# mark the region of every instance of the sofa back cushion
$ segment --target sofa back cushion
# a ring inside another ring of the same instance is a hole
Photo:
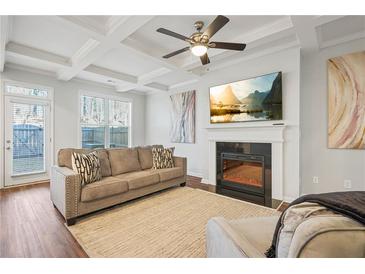
[[[151,146],[148,146],[144,147],[139,147],[137,148],[138,152],[139,161],[142,169],[144,170],[147,169],[151,169],[152,167],[152,148]]]
[[[108,177],[112,175],[110,162],[109,158],[109,154],[107,150],[105,149],[98,149],[95,151],[97,151],[100,163],[102,177]]]
[[[138,147],[138,152],[139,160],[141,167],[143,170],[147,169],[151,169],[153,164],[152,149],[154,147],[159,148],[163,148],[163,146],[161,145],[154,145],[152,146]]]
[[[124,148],[122,149],[112,149],[108,150],[110,163],[111,167],[112,176],[113,176],[124,173],[141,170],[141,168],[138,157],[138,150],[135,148]]]
[[[93,151],[94,150],[88,149],[80,149],[66,148],[64,149],[60,149],[58,153],[58,166],[63,167],[67,167],[71,169],[73,168],[72,165],[72,153],[87,154]],[[108,152],[106,149],[97,149],[94,151],[97,151],[100,163],[101,169],[101,173],[102,177],[106,177],[111,176],[111,169]]]
[[[91,150],[89,149],[79,149],[67,148],[63,148],[65,149],[60,149],[58,152],[58,166],[62,167],[66,167],[72,169],[72,153],[86,154],[91,152]]]

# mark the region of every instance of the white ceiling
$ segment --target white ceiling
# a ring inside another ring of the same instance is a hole
[[[211,61],[210,65],[202,66],[199,59],[188,52],[164,60],[161,56],[187,46],[186,42],[159,33],[155,30],[162,27],[187,36],[194,32],[194,22],[200,20],[207,26],[216,16],[188,16],[1,16],[0,27],[0,72],[7,66],[37,70],[44,73],[52,74],[60,80],[67,81],[77,78],[93,81],[112,86],[119,92],[133,91],[142,93],[155,92],[165,92],[172,88],[197,81],[202,75],[235,63],[242,62],[251,56],[260,56],[293,47],[301,47],[303,51],[316,50],[365,37],[365,16],[229,16],[230,22],[216,34],[212,40],[230,42],[242,42],[247,44],[245,51],[240,52],[210,49],[209,54]]]

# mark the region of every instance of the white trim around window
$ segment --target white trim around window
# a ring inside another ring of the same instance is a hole
[[[84,90],[79,90],[78,99],[78,112],[77,129],[78,127],[77,137],[78,141],[77,141],[79,148],[82,148],[82,131],[81,127],[86,124],[81,124],[81,97],[84,96],[94,97],[104,99],[105,121],[103,125],[105,128],[109,127],[109,100],[113,100],[123,102],[129,103],[129,119],[128,124],[129,122],[128,129],[128,147],[131,147],[133,144],[132,134],[133,130],[132,121],[133,101],[131,98],[127,98],[120,96],[110,95],[103,93]],[[106,129],[105,134],[105,148],[110,146],[109,134]]]

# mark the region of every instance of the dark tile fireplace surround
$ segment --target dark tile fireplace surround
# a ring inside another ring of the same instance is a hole
[[[271,190],[272,180],[271,157],[271,143],[254,143],[232,142],[216,142],[216,163],[217,193],[262,205],[272,208],[272,197]]]

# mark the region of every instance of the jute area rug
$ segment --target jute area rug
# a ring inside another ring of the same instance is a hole
[[[89,257],[158,257],[162,258],[179,257],[205,257],[205,227],[210,217],[222,216],[228,219],[244,218],[260,216],[271,216],[279,213],[275,210],[271,209],[201,190],[184,187],[179,187],[157,193],[90,216],[81,220],[68,228]]]

